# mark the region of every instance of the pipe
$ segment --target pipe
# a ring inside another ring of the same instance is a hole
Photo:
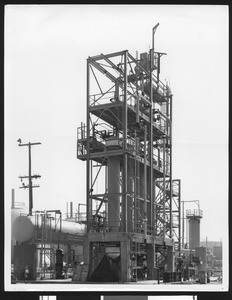
[[[145,125],[144,128],[144,231],[145,237],[147,234],[147,125]]]
[[[70,202],[70,218],[73,218],[73,202]]]
[[[12,189],[12,203],[11,208],[15,208],[15,189]]]

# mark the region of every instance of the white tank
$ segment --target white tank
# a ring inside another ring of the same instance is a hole
[[[33,216],[19,215],[14,221],[12,227],[12,234],[15,240],[19,242],[25,242],[29,241],[33,238],[35,231],[35,225],[36,223],[34,214]],[[75,234],[79,236],[84,236],[86,233],[86,226],[83,224],[81,224],[64,220],[62,220],[61,225],[62,223],[61,230],[62,233]],[[55,224],[55,220],[47,219],[47,220],[46,224],[50,224],[46,226],[48,226],[52,229],[54,229],[58,230],[59,226],[60,225]],[[41,224],[42,222],[40,217],[37,222],[37,226],[41,229]]]
[[[28,210],[23,202],[18,202],[12,201],[11,214],[11,230],[13,227],[13,225],[16,219],[21,215],[26,215],[28,214]],[[16,243],[16,241],[12,233],[11,238],[11,256],[12,262],[13,264],[14,252],[14,246]],[[12,193],[13,195],[13,192]]]
[[[12,234],[15,240],[22,243],[30,241],[33,238],[34,234],[35,227],[32,222],[27,216],[23,215],[21,215],[16,218],[12,226]]]

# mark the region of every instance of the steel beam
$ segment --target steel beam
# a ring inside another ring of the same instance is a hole
[[[124,109],[123,136],[123,148],[124,152],[123,157],[123,175],[122,173],[123,179],[123,183],[122,190],[123,194],[122,201],[122,206],[123,212],[122,210],[123,220],[124,232],[127,232],[128,228],[127,213],[128,215],[127,208],[127,192],[128,194],[127,185],[127,177],[128,155],[126,149],[127,151],[127,124],[128,120],[127,115],[127,63],[128,51],[125,51],[124,54]]]

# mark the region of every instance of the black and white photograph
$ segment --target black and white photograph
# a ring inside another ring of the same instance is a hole
[[[228,63],[229,25],[228,6],[224,5],[67,5],[5,5],[4,54],[4,208],[5,223],[4,284],[6,291],[97,292],[127,292],[186,291],[190,292],[207,291],[228,292],[229,261],[228,188]],[[196,300],[198,296],[181,296],[182,300]],[[112,296],[104,295],[104,300],[117,300]],[[174,296],[163,296],[162,300],[172,300]],[[143,296],[150,300],[157,296]],[[51,295],[39,297],[53,299]]]

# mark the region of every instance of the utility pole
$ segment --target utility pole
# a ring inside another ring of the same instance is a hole
[[[33,188],[38,187],[40,186],[38,185],[33,185],[32,183],[32,179],[36,179],[41,177],[42,176],[38,174],[32,175],[31,172],[31,146],[38,145],[42,144],[40,142],[32,143],[22,144],[22,143],[21,139],[17,139],[19,140],[17,141],[19,146],[28,146],[29,154],[29,171],[28,176],[20,176],[18,177],[22,180],[21,181],[26,178],[28,179],[28,185],[22,184],[23,186],[19,188],[24,188],[24,189],[28,188],[29,190],[29,215],[32,215],[33,201]]]

